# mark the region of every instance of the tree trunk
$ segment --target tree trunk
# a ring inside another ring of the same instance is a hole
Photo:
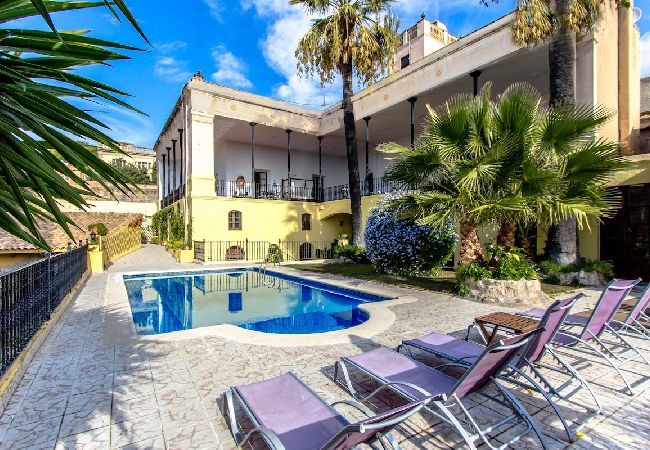
[[[351,205],[352,223],[352,241],[354,245],[360,246],[363,244],[362,227],[361,202],[361,194],[358,155],[356,133],[356,127],[352,101],[353,91],[353,76],[352,63],[349,62],[344,65],[342,72],[343,82],[343,100],[344,122],[349,182],[349,193]]]
[[[462,220],[460,224],[459,264],[462,266],[466,266],[474,262],[482,260],[483,255],[476,224],[470,220]]]
[[[549,45],[550,98],[550,107],[557,107],[568,105],[574,105],[576,101],[575,92],[576,64],[576,37],[574,32],[568,27],[567,22],[571,4],[571,0],[556,0],[555,5],[558,18],[558,26],[556,32]],[[549,229],[547,246],[550,259],[561,264],[571,264],[579,261],[577,223],[576,219],[572,217],[562,221]]]
[[[504,220],[506,221],[501,222],[499,231],[497,237],[497,244],[501,246],[514,246],[515,244],[516,235],[517,227],[516,222],[508,220]]]
[[[578,228],[576,218],[563,219],[559,224],[549,228],[547,245],[549,258],[554,262],[564,265],[577,263],[580,259],[578,243]]]

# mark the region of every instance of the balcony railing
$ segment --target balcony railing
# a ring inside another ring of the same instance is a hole
[[[175,189],[161,200],[161,209],[171,205],[177,201],[183,199],[186,194],[186,190],[185,183]]]
[[[250,198],[278,200],[321,202],[345,199],[349,199],[349,184],[320,188],[314,188],[312,180],[296,179],[292,178],[288,184],[285,178],[281,184],[275,183],[268,184],[232,181],[219,181],[216,186],[216,195],[221,197],[240,198]],[[382,194],[409,189],[409,187],[403,184],[379,178],[374,180],[360,182],[360,189],[363,196]]]

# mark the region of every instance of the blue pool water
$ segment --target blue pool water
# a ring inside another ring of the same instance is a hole
[[[369,302],[383,301],[387,298],[271,272],[261,273],[256,269],[214,271],[165,274],[150,274],[124,277],[133,319],[138,334],[157,334],[221,324],[232,324],[246,329],[270,333],[289,334],[310,334],[345,329],[365,322],[368,318],[364,312],[358,309],[358,305]]]

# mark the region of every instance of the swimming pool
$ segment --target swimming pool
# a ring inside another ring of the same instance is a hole
[[[256,268],[245,269],[157,274],[129,275],[124,276],[132,316],[137,334],[144,335],[158,334],[222,324],[231,324],[245,329],[269,333],[288,334],[310,334],[345,329],[366,322],[368,315],[357,307],[361,304],[386,300],[390,298],[338,287],[323,283],[269,271],[262,273]]]

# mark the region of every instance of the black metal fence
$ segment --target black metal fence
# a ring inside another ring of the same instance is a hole
[[[288,181],[284,179],[279,183],[260,183],[237,181],[228,181],[220,180],[215,185],[216,195],[221,197],[300,201],[319,202],[338,200],[349,198],[349,188],[348,184],[326,187],[315,187],[313,180],[306,180],[293,178]],[[360,182],[360,188],[363,196],[382,194],[411,189],[408,185],[379,178],[375,179],[370,179]]]
[[[334,241],[284,241],[280,240],[276,242],[246,240],[236,241],[194,241],[194,258],[204,262],[243,261],[258,262],[263,261],[273,255],[280,255],[283,261],[296,261],[318,259],[330,259],[334,258],[333,250],[334,246]]]
[[[4,372],[18,356],[42,324],[49,319],[52,312],[83,276],[87,269],[87,246],[82,246],[74,250],[44,259],[13,271],[0,275],[0,294],[1,298],[0,315],[0,375]]]

